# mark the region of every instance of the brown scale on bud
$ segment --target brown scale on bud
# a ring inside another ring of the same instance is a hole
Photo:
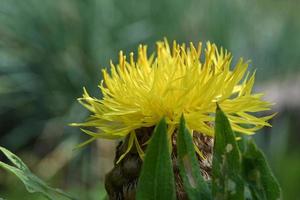
[[[117,161],[122,154],[126,151],[129,137],[127,137],[124,142],[120,142],[116,149],[116,154],[115,158],[114,167],[105,177],[105,186],[108,196],[110,200],[134,200],[135,198],[137,183],[140,172],[141,171],[142,161],[137,151],[134,146],[126,156],[117,164]],[[194,132],[193,136],[193,140],[195,144],[199,149],[203,155],[206,159],[201,158],[198,154],[197,156],[201,170],[202,175],[205,180],[209,180],[211,176],[212,156],[213,138],[200,133]],[[175,180],[177,200],[183,200],[188,199],[185,191],[184,190],[182,179],[181,179],[178,166],[177,159],[176,139],[177,131],[175,131],[172,138],[172,153],[171,155]],[[137,138],[142,148],[145,152],[146,145],[141,145],[149,140],[154,129],[153,127],[149,128],[143,128],[136,130]]]

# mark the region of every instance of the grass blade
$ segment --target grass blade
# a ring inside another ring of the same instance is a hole
[[[5,148],[4,147],[0,147],[0,151],[11,161],[14,166],[12,166],[0,161],[0,167],[14,174],[22,181],[26,188],[28,192],[32,193],[39,192],[37,193],[42,193],[47,199],[54,200],[64,200],[69,199],[74,200],[76,199],[72,197],[68,194],[59,189],[54,188],[50,187],[43,181],[39,178],[33,174],[31,172],[24,162],[18,157],[14,154]]]

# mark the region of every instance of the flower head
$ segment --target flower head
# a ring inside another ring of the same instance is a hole
[[[140,45],[138,49],[137,61],[131,52],[128,62],[121,50],[119,58],[119,62],[116,66],[111,62],[109,70],[103,69],[103,80],[99,86],[103,97],[99,99],[90,96],[84,88],[84,96],[78,100],[92,113],[86,122],[73,124],[84,127],[83,131],[92,137],[87,143],[97,138],[118,139],[129,135],[128,152],[134,143],[141,154],[143,154],[136,136],[135,130],[144,127],[154,127],[164,116],[168,125],[168,132],[170,136],[178,126],[181,115],[184,115],[188,127],[193,131],[210,136],[214,136],[214,129],[213,125],[215,117],[216,103],[218,103],[229,119],[234,131],[246,134],[252,134],[264,126],[271,126],[267,121],[273,116],[257,117],[252,114],[253,113],[270,109],[271,104],[261,99],[263,94],[259,93],[251,94],[255,77],[255,71],[251,76],[247,69],[249,63],[240,58],[236,65],[231,65],[232,58],[231,54],[222,48],[218,49],[215,44],[208,43],[201,57],[201,43],[196,47],[191,43],[189,47],[175,43],[170,48],[167,41],[157,42],[157,51],[148,58],[147,53],[147,47]],[[93,131],[88,128],[93,126]]]

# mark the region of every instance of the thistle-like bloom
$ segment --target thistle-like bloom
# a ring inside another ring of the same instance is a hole
[[[188,48],[184,45],[180,45],[175,42],[170,49],[168,42],[157,42],[157,51],[148,58],[146,46],[139,46],[136,62],[132,52],[127,61],[121,50],[119,57],[119,64],[115,65],[111,62],[110,70],[103,69],[103,80],[99,86],[103,97],[99,99],[90,96],[84,88],[83,97],[78,101],[92,113],[86,122],[73,124],[83,127],[83,131],[92,137],[85,144],[98,138],[115,139],[123,138],[129,135],[127,154],[134,144],[140,155],[143,155],[142,149],[137,139],[135,130],[144,127],[154,127],[164,116],[168,125],[168,132],[170,140],[179,123],[181,115],[185,117],[187,125],[192,132],[210,136],[214,136],[214,116],[217,102],[227,115],[234,131],[250,135],[264,126],[271,126],[267,121],[274,116],[256,117],[253,113],[270,109],[271,104],[261,99],[263,94],[259,93],[251,94],[255,77],[255,72],[251,75],[247,70],[249,61],[245,62],[241,57],[235,66],[231,66],[232,57],[230,53],[221,48],[217,49],[216,45],[208,42],[204,51],[203,59],[201,59],[201,42],[196,49],[191,42]]]

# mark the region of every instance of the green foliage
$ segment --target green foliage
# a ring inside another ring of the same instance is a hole
[[[175,191],[174,178],[171,158],[168,146],[167,133],[167,127],[166,123],[163,118],[159,123],[155,130],[151,140],[147,148],[146,154],[139,181],[137,189],[137,200],[156,200],[175,199]]]
[[[249,140],[247,145],[247,149],[243,155],[243,168],[245,181],[247,182],[252,195],[253,199],[258,200],[281,199],[281,190],[277,181],[273,175],[270,168],[267,163],[265,157],[262,152],[262,151],[258,149],[253,140]]]
[[[281,190],[267,163],[263,153],[258,149],[253,140],[247,141],[243,136],[240,148],[237,144],[235,135],[226,116],[217,105],[215,125],[215,141],[213,150],[212,177],[212,187],[207,186],[209,183],[205,181],[201,174],[199,165],[196,156],[192,139],[191,134],[186,126],[184,118],[181,118],[177,139],[178,163],[185,190],[190,200],[202,199],[203,200],[242,200],[246,199],[253,200],[277,200],[281,199]],[[167,137],[167,125],[163,118],[155,129],[152,137],[148,145],[137,188],[137,200],[156,200],[175,199],[176,195],[170,150]],[[37,192],[41,193],[50,200],[65,199],[75,199],[60,190],[56,189],[50,187],[40,179],[31,173],[27,166],[16,156],[1,146],[0,149],[15,166],[11,166],[0,161],[0,167],[1,167],[15,174],[24,184],[29,192]]]
[[[213,155],[212,194],[213,192],[214,199],[244,199],[244,183],[241,176],[241,156],[235,138],[235,136],[232,130],[229,122],[227,118],[224,114],[219,107],[217,107],[215,123],[215,135]]]
[[[38,192],[36,193],[41,193],[47,198],[51,200],[67,200],[65,199],[75,200],[75,198],[64,192],[59,189],[54,188],[50,187],[43,181],[39,178],[33,174],[31,172],[29,169],[21,159],[3,147],[0,147],[0,151],[12,162],[14,166],[9,165],[1,161],[0,162],[0,167],[14,174],[22,181],[26,188],[28,192],[33,193]]]
[[[242,200],[246,199],[253,200],[274,200],[281,199],[281,190],[269,167],[263,154],[256,146],[253,141],[242,141],[246,145],[238,147],[235,135],[231,128],[230,123],[226,116],[218,106],[216,111],[215,130],[215,140],[213,154],[212,186],[208,188],[208,182],[205,182],[201,174],[193,146],[194,146],[191,135],[187,128],[183,117],[182,117],[177,138],[178,163],[180,170],[180,174],[183,180],[184,188],[190,200],[199,199]],[[158,126],[152,138],[148,148],[142,170],[138,189],[137,187],[138,199],[170,199],[160,196],[155,196],[156,192],[163,189],[164,193],[172,191],[171,187],[163,188],[165,183],[170,185],[170,174],[174,172],[170,166],[171,159],[169,155],[168,145],[166,139],[166,130],[165,125],[162,120]],[[170,164],[159,164],[161,162]],[[169,170],[162,173],[160,173],[164,170]],[[243,137],[242,140],[247,140]]]
[[[200,169],[199,163],[196,156],[192,140],[191,134],[185,125],[185,121],[183,115],[181,118],[179,130],[177,138],[177,155],[178,163],[180,171],[180,174],[183,180],[184,188],[188,195],[190,200],[197,200],[201,199],[206,200],[212,199],[208,186],[201,174]]]

